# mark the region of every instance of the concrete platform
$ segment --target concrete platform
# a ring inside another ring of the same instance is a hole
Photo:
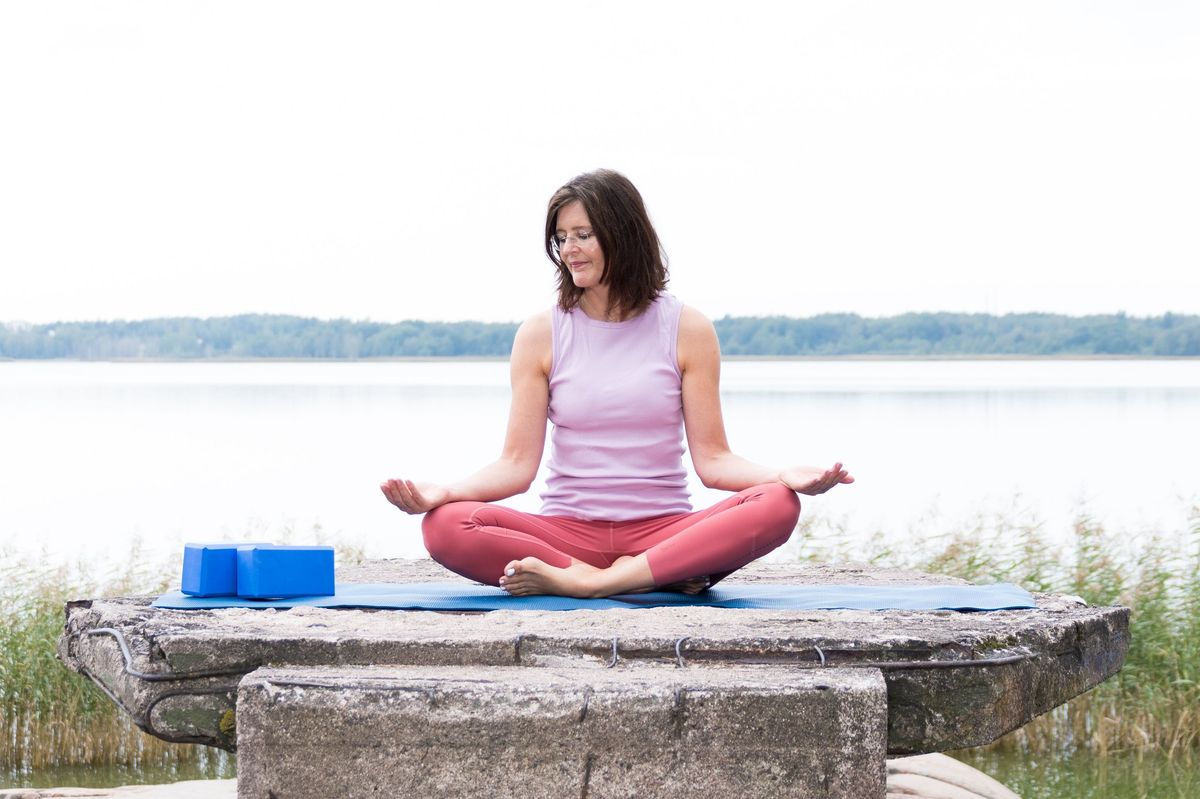
[[[553,799],[569,796],[602,797],[848,797],[882,799],[885,790],[886,688],[879,670],[836,669],[781,672],[768,666],[684,670],[648,668],[407,667],[263,668],[244,678],[238,694],[240,799],[399,796],[473,797],[487,795]]]
[[[454,666],[606,669],[639,666],[694,670],[766,664],[785,672],[833,667],[880,669],[887,687],[888,752],[895,755],[933,752],[986,744],[1113,675],[1123,664],[1128,645],[1128,609],[1117,607],[1089,607],[1069,597],[1037,595],[1037,609],[980,613],[940,611],[798,611],[686,608],[593,611],[457,613],[318,609],[177,611],[152,609],[149,597],[71,601],[58,655],[68,666],[92,678],[146,730],[166,740],[206,743],[234,751],[239,746],[235,699],[240,679],[262,666]],[[822,567],[777,564],[752,566],[731,577],[729,582],[866,583],[962,583],[952,578],[854,566]],[[346,582],[415,582],[452,579],[447,571],[428,561],[376,561],[338,575]]]

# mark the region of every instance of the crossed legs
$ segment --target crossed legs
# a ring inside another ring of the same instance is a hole
[[[784,543],[793,531],[801,507],[795,493],[782,484],[768,483],[743,490],[704,510],[628,522],[587,521],[525,513],[501,506],[477,502],[450,503],[428,512],[422,524],[425,544],[431,556],[449,569],[478,582],[500,586],[514,594],[554,594],[585,597],[644,591],[666,586],[694,590],[717,581]]]

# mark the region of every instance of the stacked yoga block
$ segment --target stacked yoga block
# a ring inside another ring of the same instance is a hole
[[[199,597],[230,596],[252,599],[277,599],[308,596],[329,596],[335,593],[333,548],[328,546],[286,546],[258,543],[219,543],[215,544],[187,544],[185,548],[181,589],[182,593]]]

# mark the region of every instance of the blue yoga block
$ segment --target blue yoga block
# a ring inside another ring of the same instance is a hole
[[[298,546],[246,545],[237,549],[237,595],[242,598],[263,599],[334,595],[335,591],[334,570],[334,549],[328,546]]]
[[[237,542],[206,543],[189,543],[185,545],[182,574],[181,593],[199,597],[237,596],[237,548],[250,542]]]

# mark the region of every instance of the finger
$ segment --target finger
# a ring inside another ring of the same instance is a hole
[[[414,483],[410,480],[406,481],[406,486],[412,499],[414,508],[420,508],[425,506],[425,499]]]
[[[413,498],[406,485],[407,481],[401,480],[391,480],[396,505],[409,514],[416,512],[416,507]]]
[[[381,485],[381,489],[389,501],[397,505],[401,504],[402,499],[397,489],[395,480],[389,480],[382,484]]]
[[[827,492],[835,486],[840,483],[845,474],[844,472],[838,470],[830,473],[822,481],[822,493]]]

